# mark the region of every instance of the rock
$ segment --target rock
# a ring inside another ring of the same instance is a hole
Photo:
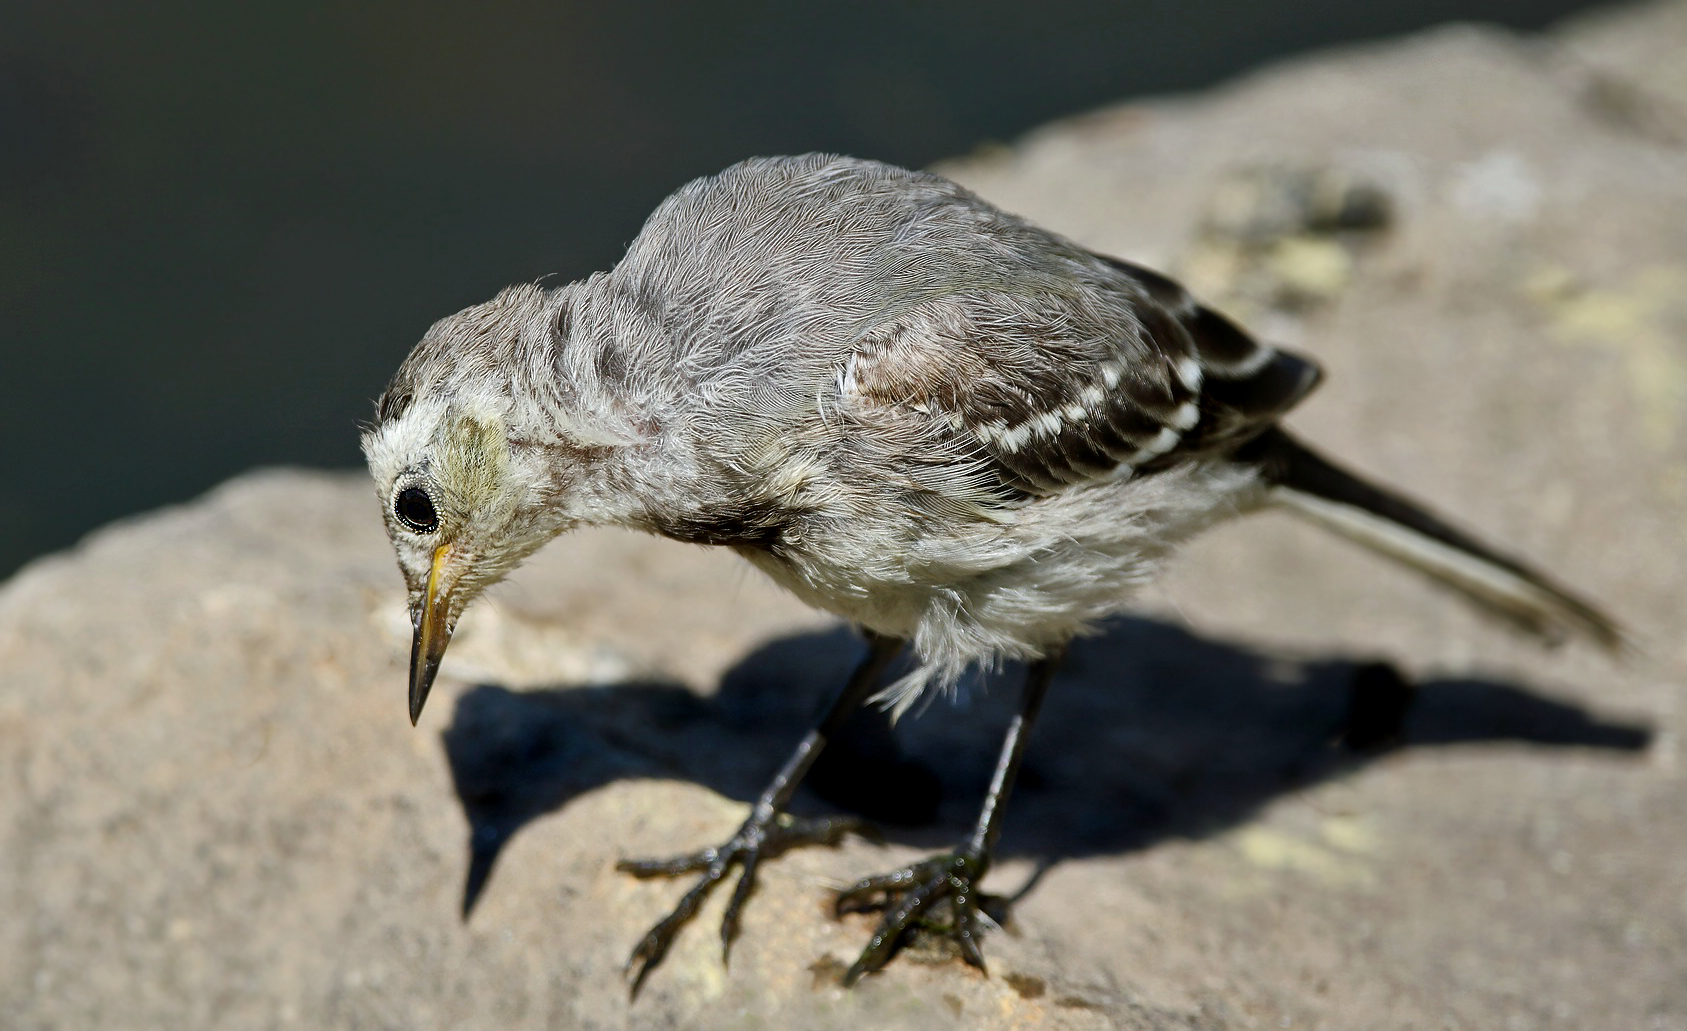
[[[632,944],[684,888],[615,874],[620,856],[681,852],[723,837],[853,658],[849,635],[777,592],[727,554],[624,535],[586,533],[557,543],[466,620],[420,730],[404,716],[405,627],[398,579],[363,476],[296,471],[254,472],[189,505],[119,524],[20,572],[0,590],[1,991],[8,1027],[898,1028],[1687,1027],[1687,786],[1677,753],[1687,707],[1687,526],[1687,147],[1673,129],[1687,111],[1676,55],[1687,49],[1687,4],[1603,14],[1541,39],[1465,27],[1285,64],[1203,97],[1126,105],[1044,129],[1016,148],[944,168],[1002,204],[1106,251],[1178,270],[1198,259],[1217,193],[1250,168],[1308,168],[1386,196],[1387,219],[1363,229],[1291,227],[1316,304],[1255,295],[1259,326],[1326,364],[1328,384],[1293,422],[1312,439],[1541,561],[1631,622],[1645,653],[1621,666],[1581,649],[1536,652],[1396,569],[1285,517],[1265,516],[1213,532],[1109,635],[1079,644],[1038,728],[992,886],[1022,895],[1009,928],[986,941],[990,977],[918,947],[851,993],[836,986],[871,925],[827,916],[828,888],[940,847],[970,822],[1012,691],[974,690],[958,707],[939,702],[899,729],[907,751],[937,769],[945,789],[938,826],[784,856],[766,867],[728,970],[719,962],[717,897],[631,1006],[619,971]]]

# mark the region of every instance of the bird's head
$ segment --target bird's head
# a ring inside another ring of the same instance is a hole
[[[413,635],[408,706],[413,723],[418,719],[457,621],[469,602],[569,525],[566,506],[554,505],[556,476],[538,452],[513,441],[503,418],[496,410],[414,398],[402,415],[376,426],[363,441],[384,513],[385,524],[407,586]]]
[[[377,404],[377,420],[361,441],[407,588],[414,634],[409,684],[409,710],[413,723],[419,716],[459,617],[470,602],[557,534],[582,521],[580,489],[597,450],[555,430],[555,420],[534,414],[542,406],[509,375],[509,368],[538,363],[535,353],[521,353],[525,341],[543,338],[543,294],[535,288],[520,288],[436,324],[404,364]]]

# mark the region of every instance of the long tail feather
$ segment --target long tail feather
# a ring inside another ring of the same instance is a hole
[[[1280,504],[1336,532],[1402,562],[1459,591],[1485,609],[1543,638],[1556,642],[1569,634],[1581,634],[1613,652],[1626,650],[1627,640],[1619,626],[1599,609],[1542,574],[1454,527],[1419,505],[1336,466],[1277,428],[1248,444],[1236,457],[1259,463]]]

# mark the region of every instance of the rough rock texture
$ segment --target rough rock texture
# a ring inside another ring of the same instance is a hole
[[[970,821],[1011,690],[932,707],[903,728],[910,749],[943,771],[941,825],[784,857],[768,866],[728,971],[718,960],[718,897],[631,1006],[619,970],[634,940],[683,890],[615,874],[617,856],[680,851],[722,838],[852,658],[850,638],[719,553],[608,533],[561,541],[466,622],[420,730],[404,719],[405,636],[398,581],[364,481],[353,474],[258,472],[191,505],[114,526],[21,572],[0,591],[0,1025],[9,1028],[933,1028],[1687,1028],[1687,780],[1677,755],[1687,704],[1687,70],[1687,4],[1612,13],[1536,40],[1465,27],[1273,69],[1211,95],[1104,110],[945,169],[1005,205],[1116,254],[1181,270],[1275,336],[1319,356],[1330,380],[1294,423],[1312,439],[1539,559],[1629,620],[1645,653],[1621,666],[1580,648],[1545,654],[1484,624],[1437,591],[1315,530],[1272,515],[1224,528],[1198,544],[1134,619],[1078,647],[1038,729],[993,884],[1023,894],[1010,928],[989,938],[990,977],[917,949],[852,993],[835,986],[870,925],[826,917],[827,888],[946,843]],[[1393,661],[1419,689],[1400,744],[1359,753],[1333,746],[1361,662]]]

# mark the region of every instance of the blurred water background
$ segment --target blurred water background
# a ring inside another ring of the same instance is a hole
[[[1202,87],[1292,52],[1466,19],[1536,29],[1588,5],[1561,0],[1320,0],[1153,2],[946,0],[928,3],[624,2],[207,2],[203,0],[8,0],[0,6],[0,442],[0,576],[116,517],[191,497],[234,473],[260,464],[358,465],[357,424],[397,363],[433,319],[485,299],[503,285],[553,274],[569,279],[613,263],[655,202],[684,181],[750,155],[830,149],[915,166],[1013,138],[1041,123],[1125,98]]]

